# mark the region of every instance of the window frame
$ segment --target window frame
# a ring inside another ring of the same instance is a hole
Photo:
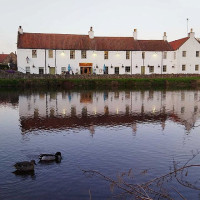
[[[108,51],[104,51],[104,58],[106,61],[109,57],[109,52]]]
[[[130,58],[130,51],[126,51],[126,60],[129,60]]]
[[[70,59],[75,59],[75,50],[70,50]]]
[[[32,49],[32,58],[37,58],[37,50],[36,49]]]
[[[182,66],[182,71],[186,71],[186,65],[184,63]]]
[[[195,71],[199,71],[199,65],[195,65]]]
[[[167,65],[163,65],[163,69],[162,70],[163,72],[167,72]]]
[[[54,50],[50,49],[48,51],[48,58],[53,58],[53,51]],[[50,54],[50,52],[51,52],[51,53]]]
[[[130,73],[130,68],[132,67],[128,66],[125,66],[125,72]]]
[[[87,51],[85,50],[81,50],[81,59],[87,59]]]
[[[182,51],[182,57],[187,57],[187,52],[186,51]]]
[[[154,73],[154,66],[149,66],[149,73]]]

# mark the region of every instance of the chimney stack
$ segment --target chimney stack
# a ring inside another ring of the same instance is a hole
[[[90,31],[88,33],[90,39],[93,39],[94,38],[94,34],[93,27],[90,27]]]
[[[133,36],[134,40],[137,40],[137,29],[134,29]]]
[[[19,34],[23,34],[23,31],[22,26],[19,26],[18,31]]]
[[[193,38],[195,37],[195,32],[194,34],[192,27],[190,33],[188,33],[188,37]]]
[[[167,41],[167,36],[165,31],[164,33],[163,40],[166,41]]]

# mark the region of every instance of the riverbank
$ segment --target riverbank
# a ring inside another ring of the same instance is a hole
[[[30,88],[59,89],[114,89],[112,88],[121,89],[132,89],[136,88],[141,89],[152,89],[150,88],[156,89],[156,88],[160,89],[164,88],[173,89],[181,89],[198,88],[200,85],[200,74],[167,74],[159,75],[161,74],[139,75],[66,75],[34,74],[25,74],[17,72],[7,72],[0,70],[0,88],[15,88],[23,89]]]

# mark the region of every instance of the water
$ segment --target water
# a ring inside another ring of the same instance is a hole
[[[39,199],[59,200],[66,199],[89,199],[89,189],[93,199],[110,199],[112,195],[109,185],[106,181],[98,177],[89,177],[83,174],[82,169],[97,170],[109,177],[115,178],[119,172],[127,171],[132,168],[135,181],[139,183],[167,173],[173,165],[173,160],[183,164],[192,157],[192,152],[199,150],[200,131],[200,91],[195,90],[191,91],[101,91],[69,92],[65,91],[59,92],[24,92],[0,91],[0,193],[0,200]],[[12,173],[14,171],[13,164],[19,161],[31,160],[36,159],[35,173],[31,175],[16,175]],[[186,199],[199,199],[199,192],[181,186],[174,179],[169,185],[171,195],[176,199],[181,198],[170,186],[176,187]],[[42,164],[38,163],[38,155],[42,153],[54,153],[58,151],[62,153],[63,158],[61,163]],[[199,187],[199,168],[190,171],[187,181],[196,182]],[[191,163],[199,164],[199,155]],[[142,175],[141,171],[148,169],[147,173]],[[115,193],[120,192],[115,189]]]

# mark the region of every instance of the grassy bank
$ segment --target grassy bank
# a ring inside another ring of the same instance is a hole
[[[37,79],[11,79],[13,78],[5,79],[0,79],[0,88],[18,88],[20,89],[24,88],[42,88],[47,89],[51,88],[58,89],[58,88],[63,89],[110,89],[114,88],[123,89],[146,88],[144,89],[151,88],[158,88],[179,89],[196,88],[200,86],[200,77],[178,77],[174,78],[122,78],[114,79],[110,78],[104,79],[67,79],[58,78],[54,79],[43,78]]]

